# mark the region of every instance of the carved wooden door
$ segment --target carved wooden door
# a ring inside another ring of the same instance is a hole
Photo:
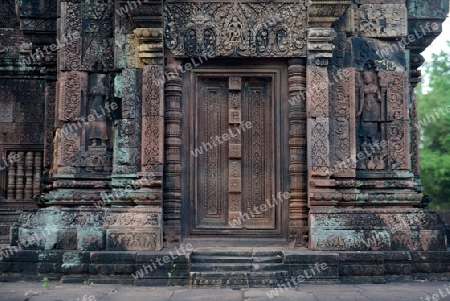
[[[195,89],[191,89],[192,113],[191,119],[192,137],[189,147],[190,155],[189,183],[190,189],[190,235],[215,234],[241,236],[257,236],[268,237],[272,234],[280,234],[282,204],[274,205],[272,199],[280,190],[275,173],[277,166],[278,150],[276,133],[279,122],[276,118],[279,109],[274,102],[274,77],[231,76],[214,77],[209,75],[194,77]]]

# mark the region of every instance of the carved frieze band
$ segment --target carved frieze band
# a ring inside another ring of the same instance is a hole
[[[230,223],[235,219],[240,218],[242,205],[241,206],[242,190],[242,177],[241,166],[242,162],[241,157],[241,145],[242,147],[241,135],[237,135],[229,142],[229,207],[228,218]],[[229,77],[229,82],[228,87],[229,91],[228,95],[229,99],[228,103],[229,113],[229,118],[228,120],[231,132],[233,128],[241,123],[242,118],[241,93],[242,81],[241,77]]]
[[[326,68],[314,67],[309,67],[307,75],[307,90],[311,100],[307,102],[307,109],[308,117],[312,118],[317,117],[329,117],[329,111],[328,96],[329,92],[328,77],[328,72]]]
[[[88,82],[88,74],[83,72],[62,72],[60,76],[59,101],[60,101],[59,108],[59,120],[67,122],[76,122],[81,116],[81,107],[84,102],[83,95],[86,95]]]
[[[383,95],[387,100],[386,104],[387,110],[387,121],[404,120],[409,120],[407,91],[408,93],[407,74],[404,72],[379,71],[380,84]]]
[[[329,127],[328,80],[327,68],[311,66],[307,70],[307,91],[311,92],[306,94],[310,96],[307,98],[308,133],[308,141],[310,142],[308,146],[308,163],[309,161],[311,175],[326,176],[330,165],[329,154],[330,149],[328,136],[329,134]]]
[[[309,118],[307,123],[309,140],[308,151],[309,154],[308,159],[309,167],[311,176],[328,176],[329,174],[330,161],[329,158],[330,150],[328,136],[329,138],[329,118],[318,117],[313,119]]]
[[[330,107],[330,118],[331,168],[330,172],[336,177],[354,177],[356,165],[355,132],[355,101],[355,68],[335,69],[332,74],[333,82],[330,95],[332,105]]]
[[[216,56],[271,57],[302,56],[306,55],[305,35],[307,11],[305,3],[270,3],[256,2],[244,3],[230,2],[226,3],[216,2],[205,3],[177,2],[166,2],[164,9],[166,46],[177,56],[198,56],[207,54],[211,57]]]
[[[161,78],[163,78],[163,67],[158,65],[150,65],[143,68],[143,84],[142,121],[142,172],[162,172],[163,156],[163,132],[164,124],[163,99],[164,95],[163,88],[161,84]]]

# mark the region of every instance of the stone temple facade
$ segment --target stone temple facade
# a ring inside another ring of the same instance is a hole
[[[367,281],[374,282],[447,277],[450,268],[445,229],[439,215],[424,209],[430,200],[423,194],[419,174],[416,100],[413,90],[420,80],[421,52],[439,35],[449,10],[448,0],[275,0],[271,1],[95,0],[2,0],[0,6],[0,151],[2,158],[0,178],[1,242],[11,244],[0,267],[4,279],[31,276],[147,284],[163,283],[233,285],[264,285],[278,283],[317,262],[327,262],[330,269],[312,279],[317,282]],[[141,266],[186,248],[156,271],[137,280],[131,275]],[[173,278],[167,275],[178,263]]]

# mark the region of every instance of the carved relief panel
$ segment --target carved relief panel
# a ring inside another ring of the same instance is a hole
[[[200,56],[209,53],[209,57],[218,56],[242,56],[247,57],[252,56],[269,57],[302,56],[306,54],[305,34],[306,26],[306,6],[304,2],[288,3],[241,3],[231,2],[219,3],[215,2],[209,3],[192,3],[166,2],[164,9],[166,47],[170,49],[175,56]]]
[[[356,146],[357,152],[357,170],[385,171],[394,170],[407,170],[410,168],[409,131],[409,127],[408,123],[409,117],[407,97],[407,74],[403,72],[377,71],[369,69],[361,72],[356,72],[356,104],[357,108],[356,112],[357,142]],[[360,175],[365,174],[360,172]]]
[[[330,97],[332,105],[330,107],[330,146],[331,168],[330,172],[336,177],[355,177],[355,171],[356,154],[355,149],[355,129],[354,125],[355,121],[355,70],[351,68],[333,70],[332,75],[333,84],[331,86]]]
[[[64,122],[60,130],[59,128],[56,137],[60,139],[58,160],[59,172],[83,173],[110,172],[112,168],[112,154],[111,150],[112,134],[112,118],[118,108],[118,104],[112,100],[110,85],[111,79],[109,75],[100,73],[88,74],[84,72],[63,72],[61,76],[59,104],[59,120]]]
[[[405,4],[362,4],[359,9],[359,22],[357,30],[360,36],[369,37],[399,37],[407,35],[407,14]]]
[[[64,47],[61,52],[61,70],[107,71],[114,69],[114,50],[113,27],[113,12],[114,4],[99,0],[94,3],[87,3],[65,2],[61,2],[61,35],[69,38],[63,39]]]

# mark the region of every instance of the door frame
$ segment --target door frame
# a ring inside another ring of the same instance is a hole
[[[288,246],[289,234],[289,199],[276,206],[276,230],[240,230],[230,229],[229,233],[223,229],[220,236],[206,232],[196,231],[195,235],[191,233],[195,225],[195,206],[193,198],[195,187],[192,185],[196,176],[195,157],[191,155],[195,139],[195,114],[196,80],[197,76],[220,77],[238,76],[245,77],[272,77],[272,84],[274,112],[274,148],[276,152],[274,156],[274,179],[276,192],[283,192],[290,191],[289,158],[289,116],[287,63],[285,59],[225,59],[221,61],[215,60],[208,61],[200,66],[185,73],[183,77],[182,98],[181,161],[181,198],[182,204],[181,213],[181,239],[185,242],[189,242],[197,246]],[[248,235],[257,233],[257,237]]]

